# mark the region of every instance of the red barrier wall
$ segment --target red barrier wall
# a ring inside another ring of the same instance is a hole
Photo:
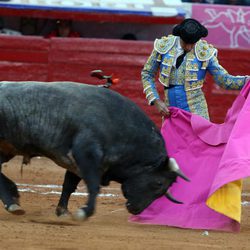
[[[93,84],[100,84],[99,80],[90,77],[89,72],[95,69],[101,69],[107,74],[113,74],[120,78],[120,83],[111,87],[115,90],[135,101],[160,127],[161,119],[153,107],[147,105],[142,89],[140,77],[140,73],[144,63],[151,52],[153,43],[151,42],[99,39],[91,39],[77,38],[73,39],[61,38],[46,39],[39,37],[17,37],[1,36],[0,45],[0,80],[23,80],[52,81],[72,81],[83,82]],[[204,89],[208,100],[212,121],[218,122],[222,122],[228,108],[230,107],[238,92],[221,90],[214,85],[211,77],[207,77]],[[219,59],[221,63],[231,74],[240,75],[249,74],[250,56],[250,50],[245,50],[219,49]],[[162,89],[160,85],[158,89]]]

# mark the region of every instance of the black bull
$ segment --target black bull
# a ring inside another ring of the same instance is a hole
[[[176,179],[178,175],[185,179],[175,163],[167,157],[163,138],[155,125],[133,102],[113,91],[105,88],[70,82],[56,82],[52,83],[32,82],[0,82],[0,164],[8,161],[17,155],[22,155],[28,159],[35,156],[44,156],[49,158],[57,164],[67,170],[65,176],[62,193],[56,212],[58,216],[67,212],[68,202],[71,194],[76,188],[80,180],[84,180],[89,194],[87,203],[75,213],[76,218],[81,219],[93,215],[95,208],[95,202],[101,185],[108,185],[111,180],[122,184],[122,190],[127,201],[126,205],[129,212],[137,214],[147,207],[153,200],[165,194],[168,189]],[[16,184],[0,172],[0,197],[5,206],[6,210],[15,214],[25,213],[19,205],[19,196]],[[167,194],[170,199],[177,202],[171,195]]]

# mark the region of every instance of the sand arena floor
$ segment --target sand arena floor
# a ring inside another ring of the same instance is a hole
[[[58,250],[99,249],[103,250],[120,249],[158,249],[186,249],[250,249],[250,181],[245,180],[242,200],[243,206],[242,224],[240,233],[228,233],[211,231],[184,229],[153,225],[141,225],[128,222],[128,213],[125,208],[124,204],[125,200],[121,193],[119,184],[113,182],[108,188],[103,188],[101,194],[97,200],[97,209],[94,216],[83,222],[75,222],[70,217],[66,218],[57,218],[54,212],[59,198],[64,172],[65,171],[46,158],[38,158],[32,159],[31,164],[24,168],[23,176],[21,176],[20,165],[21,167],[21,158],[17,157],[3,166],[3,172],[14,181],[18,184],[21,196],[21,205],[26,210],[26,214],[21,216],[16,216],[6,212],[1,202],[0,209],[0,220],[1,224],[0,231],[0,249],[7,250],[30,250],[45,249]],[[75,194],[70,199],[69,209],[73,211],[85,203],[86,197],[85,192],[87,191],[82,183]]]

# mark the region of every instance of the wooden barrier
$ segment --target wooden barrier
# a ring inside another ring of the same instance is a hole
[[[1,36],[0,41],[0,80],[34,80],[47,81],[48,63],[48,58],[50,47],[50,41],[36,37],[19,37]]]
[[[101,69],[107,74],[113,74],[120,79],[120,82],[111,88],[128,97],[138,104],[154,121],[159,127],[161,124],[161,119],[154,107],[148,106],[143,93],[140,74],[144,63],[151,52],[153,44],[152,42],[99,39],[73,38],[75,39],[61,38],[44,39],[40,37],[26,36],[19,37],[5,36],[1,36],[0,43],[0,79],[14,81],[28,80],[47,81],[75,81],[83,83],[98,84],[103,83],[96,79],[90,77],[90,72],[95,69]],[[238,93],[237,91],[227,91],[218,89],[213,83],[212,78],[208,77],[204,86],[204,90],[208,100],[212,121],[218,122],[222,122],[227,110],[231,105]],[[230,49],[219,49],[219,58],[221,65],[225,67],[229,73],[237,75],[244,75],[249,74],[250,56],[250,50]],[[157,89],[162,89],[159,83]],[[160,91],[161,96],[163,91]]]

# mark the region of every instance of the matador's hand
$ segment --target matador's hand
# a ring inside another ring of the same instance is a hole
[[[168,117],[170,116],[170,112],[165,103],[162,101],[158,99],[154,101],[154,104],[160,114],[164,116]]]
[[[246,75],[245,81],[245,85],[249,80],[250,82],[250,75]]]

